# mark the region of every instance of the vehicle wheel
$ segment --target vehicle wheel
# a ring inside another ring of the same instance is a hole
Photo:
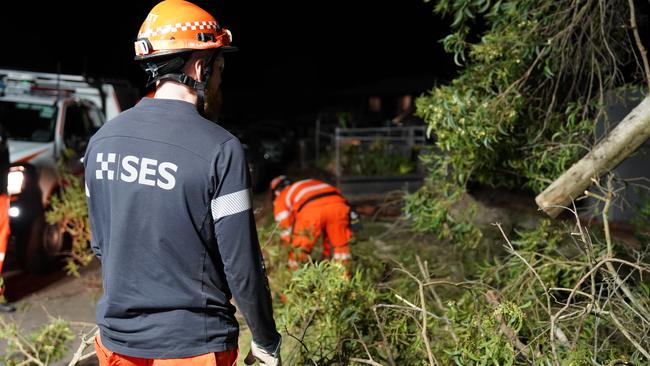
[[[47,268],[47,263],[43,245],[44,233],[46,224],[44,214],[41,213],[35,217],[31,225],[23,232],[16,235],[16,241],[18,261],[23,270],[30,273],[37,273],[44,272]]]
[[[66,254],[70,252],[72,247],[72,238],[61,225],[57,224],[51,225],[46,222],[45,225],[43,242],[44,254],[47,262],[51,269],[58,269],[65,262]]]
[[[37,215],[37,216],[28,230],[16,238],[19,264],[26,272],[33,273],[40,273],[60,269],[64,263],[65,253],[71,249],[72,241],[71,237],[61,229],[60,225],[51,225],[46,222],[44,213]]]

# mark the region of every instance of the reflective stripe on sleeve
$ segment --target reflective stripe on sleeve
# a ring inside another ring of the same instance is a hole
[[[240,191],[224,195],[212,200],[211,204],[212,216],[215,221],[223,217],[228,216],[251,209],[252,206],[249,188]]]
[[[279,222],[285,219],[290,215],[289,211],[286,210],[279,213],[275,216],[275,221],[278,222]]]

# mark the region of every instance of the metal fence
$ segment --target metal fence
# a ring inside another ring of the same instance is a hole
[[[356,184],[365,184],[365,189],[376,188],[382,190],[379,186],[382,182],[390,182],[392,187],[408,181],[421,181],[423,170],[418,157],[421,152],[429,146],[425,126],[387,127],[355,128],[344,128],[336,127],[332,133],[323,132],[317,121],[315,150],[317,160],[323,152],[320,148],[326,144],[329,148],[328,155],[333,154],[334,162],[334,173],[337,186]],[[403,166],[409,171],[399,172]],[[376,185],[369,188],[367,184]]]

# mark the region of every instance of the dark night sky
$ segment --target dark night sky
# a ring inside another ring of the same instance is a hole
[[[389,78],[425,75],[444,78],[452,73],[453,67],[449,56],[445,54],[439,41],[448,31],[448,21],[432,13],[433,4],[418,0],[336,0],[243,2],[230,0],[215,1],[195,0],[196,4],[215,15],[221,24],[232,31],[234,43],[241,51],[227,57],[223,88],[225,99],[238,97],[260,102],[264,107],[281,105],[290,98],[298,104],[340,90],[360,85],[375,83]],[[91,75],[128,79],[140,87],[145,76],[133,60],[133,42],[140,24],[157,1],[129,1],[39,2],[23,1],[11,12],[3,11],[0,17],[4,36],[0,66],[54,72],[59,61],[63,73],[80,73],[85,70]],[[29,18],[30,28],[17,26],[25,17]]]

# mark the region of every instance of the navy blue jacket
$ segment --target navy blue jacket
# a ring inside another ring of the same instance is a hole
[[[183,101],[145,98],[139,104],[108,122],[91,139],[84,159],[86,188],[92,232],[92,248],[102,265],[103,295],[97,304],[97,320],[103,344],[111,351],[130,356],[148,358],[181,358],[236,348],[239,329],[230,300],[233,295],[252,332],[254,341],[266,350],[274,351],[280,339],[274,323],[270,295],[253,216],[248,171],[243,150],[239,141],[220,126],[201,117],[192,104]]]

